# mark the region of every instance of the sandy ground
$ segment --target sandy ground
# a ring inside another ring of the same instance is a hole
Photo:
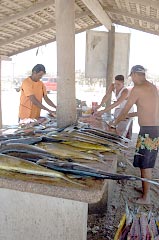
[[[111,199],[108,208],[106,212],[102,214],[95,214],[89,215],[88,220],[88,227],[87,240],[113,240],[114,236],[123,213],[125,213],[125,201],[127,201],[128,205],[131,210],[135,209],[135,207],[139,207],[136,204],[130,203],[129,199],[133,199],[135,197],[139,197],[141,193],[139,193],[134,190],[134,186],[141,187],[141,181],[125,181],[119,182],[115,181]],[[152,206],[140,206],[140,212],[141,211],[147,212],[151,210],[154,213],[158,213],[159,217],[159,203],[158,199],[159,193],[159,186],[151,185],[151,198]],[[139,169],[133,167],[125,160],[119,157],[118,162],[118,166],[117,171],[124,174],[131,175],[135,175],[140,176],[140,172]],[[159,152],[155,167],[153,170],[153,178],[159,178]],[[135,147],[136,140],[137,134],[133,134],[132,147]],[[132,164],[133,161],[133,155],[129,159]],[[119,166],[122,161],[124,167]]]

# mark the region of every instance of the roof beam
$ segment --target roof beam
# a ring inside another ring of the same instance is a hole
[[[144,5],[147,7],[159,8],[159,1],[154,1],[150,0],[152,1],[148,0],[129,0],[129,4],[131,2],[132,3]]]
[[[3,55],[0,55],[0,61],[12,61],[12,59],[7,56]]]
[[[0,46],[2,46],[18,41],[21,39],[25,38],[30,36],[41,32],[51,28],[55,28],[55,23],[53,22],[48,23],[50,24],[46,24],[39,28],[34,29],[26,32],[24,33],[20,33],[20,34],[15,36],[14,38],[10,38],[7,40],[0,41]],[[92,12],[88,11],[84,11],[84,12],[76,14],[76,19],[86,16],[90,13]]]
[[[37,44],[32,45],[34,46],[27,47],[24,49],[22,49],[18,51],[13,52],[10,54],[8,54],[9,57],[17,54],[22,53],[29,50],[45,45],[53,42],[56,41],[56,37],[52,37],[54,38],[50,38],[50,39]],[[85,31],[88,30],[101,26],[101,24],[95,24],[93,25],[92,25],[86,28],[80,30],[76,30],[75,33],[77,34]]]
[[[156,18],[152,18],[140,15],[136,14],[132,14],[132,13],[120,10],[120,11],[116,9],[110,8],[106,8],[106,11],[112,13],[114,13],[118,15],[123,15],[124,17],[128,17],[144,21],[155,24],[158,24],[159,22]]]
[[[54,1],[55,0],[46,0],[43,2],[38,4],[34,3],[36,4],[33,4],[33,6],[23,10],[23,11],[20,12],[12,16],[3,18],[0,22],[0,26],[4,26],[6,24],[10,23],[14,21],[16,21],[21,18],[23,18],[36,12],[40,10],[50,6],[51,5],[53,5]]]
[[[99,1],[95,0],[82,0],[83,2],[87,7],[94,15],[101,23],[103,25],[109,30],[111,29],[112,22],[111,21],[109,17],[100,4]]]
[[[14,42],[18,41],[25,38],[38,33],[46,30],[50,28],[56,27],[54,26],[56,25],[52,22],[53,23],[46,24],[39,28],[31,30],[32,31],[24,31],[26,32],[22,34],[21,32],[18,36],[17,34],[16,37],[12,38],[11,38],[8,40],[0,41],[0,46],[2,46],[13,43]]]
[[[114,21],[114,23],[122,26],[130,28],[141,31],[147,33],[149,33],[155,35],[159,35],[159,32],[158,32],[154,30],[148,30],[143,28],[139,26],[129,24],[124,22],[125,23],[123,23],[119,21]]]

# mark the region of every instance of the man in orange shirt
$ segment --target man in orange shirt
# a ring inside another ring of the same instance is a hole
[[[41,64],[37,64],[37,65],[33,67],[31,76],[23,80],[21,88],[20,104],[19,109],[19,119],[22,120],[26,118],[37,119],[40,117],[41,108],[45,110],[54,116],[54,112],[46,107],[42,104],[42,99],[44,99],[47,104],[52,107],[56,109],[56,107],[54,103],[48,98],[47,94],[46,89],[42,81],[39,81],[46,72],[45,67]]]

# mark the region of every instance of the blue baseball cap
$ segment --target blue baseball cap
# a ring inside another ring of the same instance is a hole
[[[146,70],[143,66],[139,65],[136,65],[132,67],[130,72],[129,76],[133,73],[137,72],[140,73],[145,73],[146,71]]]

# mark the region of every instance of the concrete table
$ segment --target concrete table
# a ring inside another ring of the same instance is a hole
[[[7,240],[54,240],[52,239],[61,240],[87,240],[87,227],[88,205],[90,208],[90,212],[102,208],[106,209],[109,188],[111,188],[110,181],[106,180],[85,179],[75,180],[86,186],[83,187],[60,180],[48,178],[37,177],[29,175],[14,173],[7,173],[1,170],[0,175],[0,239]],[[116,167],[117,159],[116,155],[107,154],[105,164],[99,163],[92,163],[91,166],[110,172],[116,172]]]
[[[7,173],[4,171],[0,171],[0,234],[0,239],[7,240],[50,240],[54,239],[59,240],[86,240],[87,236],[87,224],[88,208],[90,213],[95,212],[105,212],[111,196],[113,181],[109,180],[83,179],[74,180],[84,185],[83,187],[60,180],[48,178],[37,177],[29,175],[14,173]],[[117,133],[125,136],[130,123],[130,119],[120,124],[116,130],[110,129],[106,123],[92,118],[82,119],[93,127],[101,129],[105,131]],[[87,165],[109,172],[116,172],[117,159],[117,155],[109,154],[105,154],[105,164],[99,162],[95,162]]]

